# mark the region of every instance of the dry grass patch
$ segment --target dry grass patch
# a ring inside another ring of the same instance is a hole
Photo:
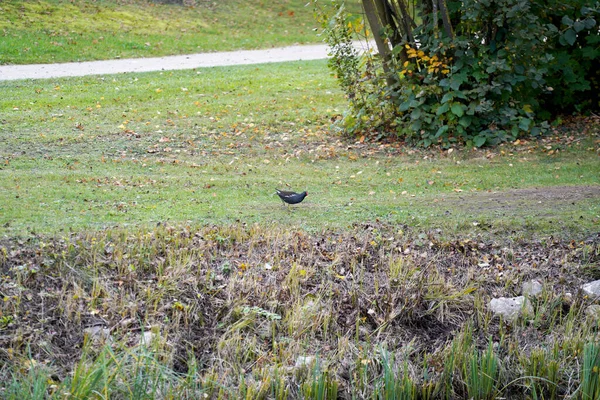
[[[62,238],[35,237],[26,242],[3,241],[0,290],[3,296],[0,360],[4,395],[30,384],[34,370],[54,383],[43,386],[46,393],[88,389],[119,394],[137,386],[133,380],[152,377],[151,397],[161,397],[166,393],[192,397],[203,393],[216,398],[236,398],[240,396],[324,398],[331,395],[383,398],[393,391],[426,391],[432,398],[464,396],[476,389],[495,395],[524,397],[532,392],[523,382],[536,371],[535,361],[546,371],[556,363],[560,366],[552,385],[538,384],[538,391],[566,395],[574,393],[582,379],[579,375],[585,345],[594,342],[597,323],[585,317],[584,310],[594,301],[579,294],[578,286],[597,277],[600,248],[597,236],[581,242],[544,241],[521,243],[484,241],[478,238],[444,241],[434,233],[418,234],[399,226],[359,225],[344,231],[331,230],[315,233],[260,225],[217,227],[160,226],[153,229],[101,231]],[[536,277],[544,282],[544,295],[533,302],[534,314],[509,324],[492,317],[486,305],[492,297],[519,295],[522,282]],[[484,366],[498,361],[499,368],[490,382],[472,381],[485,374]],[[126,370],[133,378],[123,378]]]

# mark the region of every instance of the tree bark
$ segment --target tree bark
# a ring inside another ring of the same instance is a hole
[[[446,3],[446,0],[438,0],[439,9],[440,11],[446,35],[452,40],[455,38],[452,26],[450,20],[448,11]]]
[[[395,83],[390,74],[390,66],[392,61],[391,50],[389,45],[384,39],[382,35],[384,28],[388,25],[385,10],[384,0],[363,0],[362,2],[364,10],[376,43],[378,50],[383,62],[383,68],[386,75],[386,79],[387,85],[391,87]]]

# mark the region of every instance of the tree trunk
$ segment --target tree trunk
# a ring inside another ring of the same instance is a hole
[[[446,0],[438,0],[439,9],[441,14],[442,19],[445,31],[447,36],[452,40],[455,38],[452,26],[450,22],[449,14],[447,9]]]
[[[387,16],[385,10],[384,0],[363,0],[362,2],[364,10],[376,43],[378,50],[383,62],[383,68],[386,75],[386,79],[387,85],[391,87],[395,83],[390,74],[390,67],[392,60],[391,51],[390,47],[382,35],[384,29],[388,24]]]

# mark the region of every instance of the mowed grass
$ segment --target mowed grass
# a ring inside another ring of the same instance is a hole
[[[74,2],[61,0],[19,1],[11,0],[0,2],[0,64],[26,64],[158,56],[244,49],[265,48],[298,44],[317,43],[322,41],[315,30],[318,25],[313,16],[313,7],[304,0],[288,0],[275,2],[230,0],[226,1],[197,1],[193,7],[173,4],[158,4],[148,1],[80,1]],[[354,8],[358,10],[358,2],[352,2]]]
[[[204,69],[200,70],[0,83],[0,90],[6,94],[0,101],[1,114],[0,229],[8,236],[30,232],[55,233],[69,229],[100,229],[117,225],[134,227],[162,223],[226,224],[238,222],[276,224],[313,230],[325,227],[344,227],[366,221],[406,224],[421,229],[441,229],[448,233],[471,232],[526,234],[585,234],[597,228],[600,209],[596,190],[574,198],[566,195],[511,199],[514,189],[592,185],[598,188],[600,173],[598,158],[598,126],[590,125],[585,133],[565,131],[538,142],[522,142],[493,149],[413,150],[392,145],[360,143],[340,137],[330,125],[346,107],[345,101],[324,61]],[[273,193],[275,187],[309,191],[306,201],[289,211]],[[507,204],[495,207],[489,197],[506,190]]]

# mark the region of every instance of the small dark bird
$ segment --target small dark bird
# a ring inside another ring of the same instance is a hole
[[[297,204],[303,201],[304,199],[307,195],[307,191],[305,191],[301,193],[297,193],[289,191],[284,191],[277,189],[276,190],[277,194],[284,203],[291,204]]]

